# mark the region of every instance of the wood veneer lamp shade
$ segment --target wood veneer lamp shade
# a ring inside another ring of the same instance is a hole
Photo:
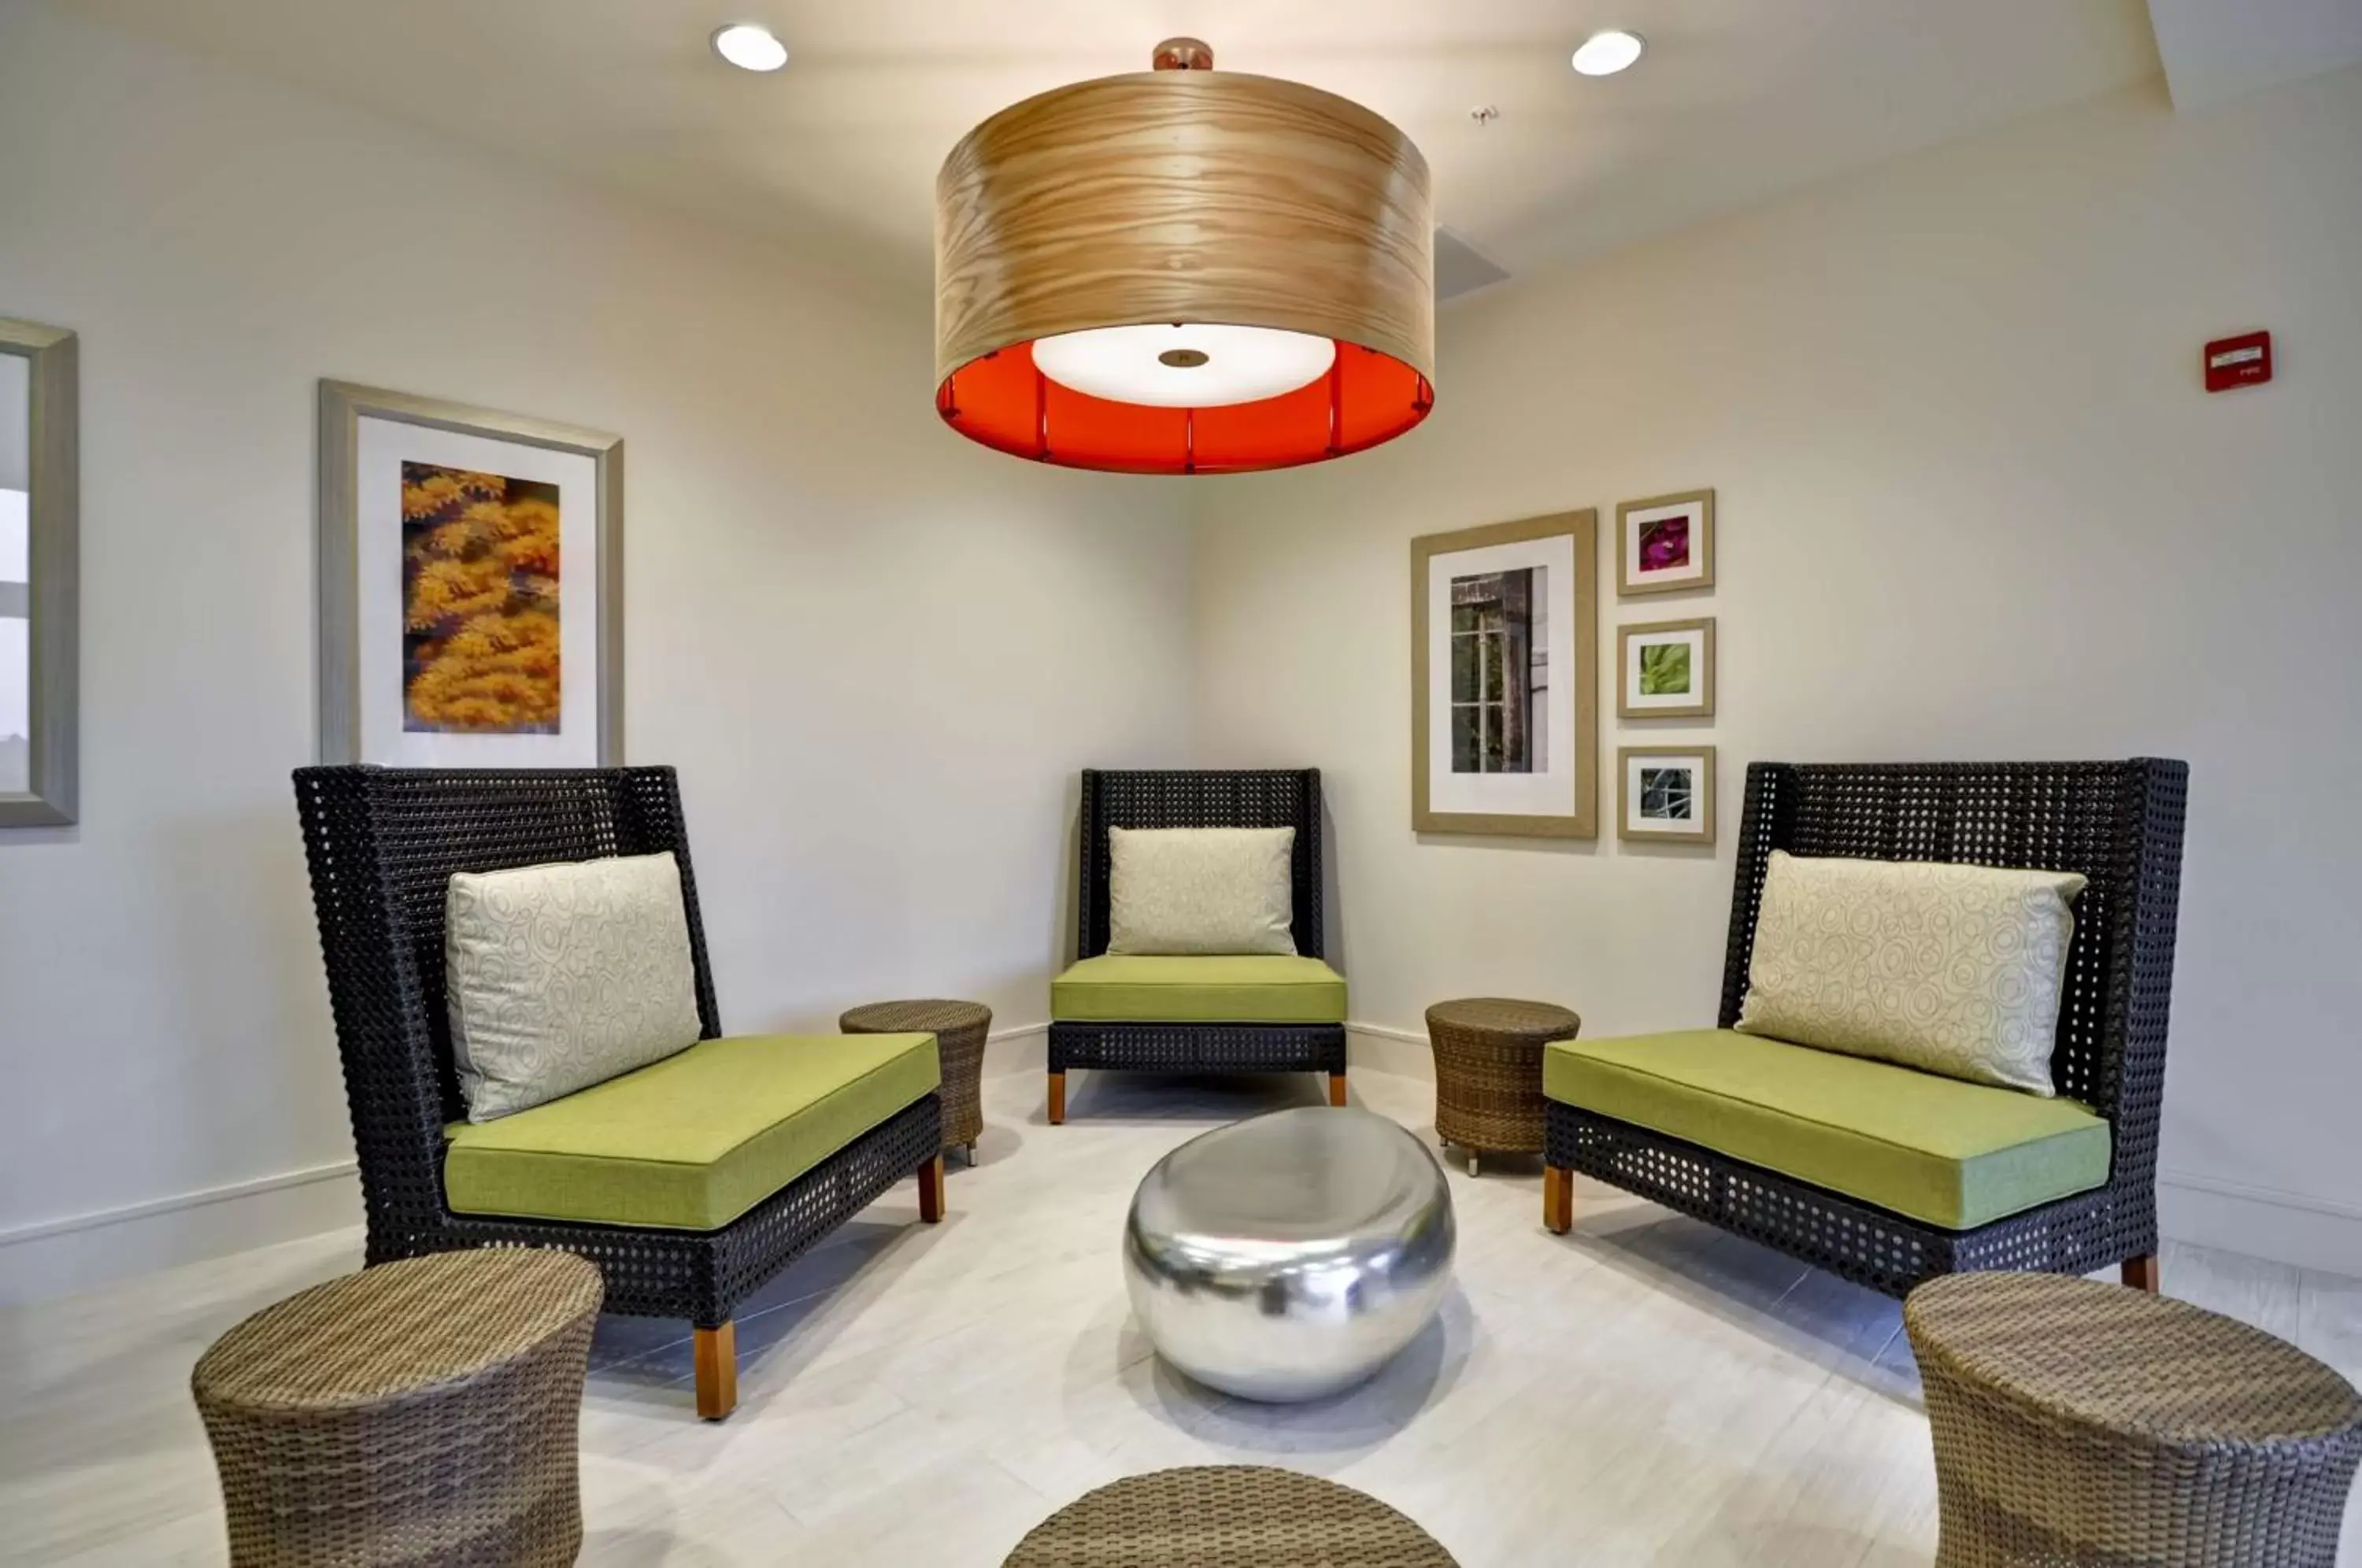
[[[1206,69],[1211,53],[1194,40],[1171,40],[1157,50],[1160,70],[1084,82],[1019,103],[977,127],[955,148],[937,179],[936,374],[938,413],[961,435],[1012,455],[1087,469],[1180,474],[1269,469],[1327,459],[1378,445],[1415,427],[1433,406],[1432,221],[1428,168],[1415,146],[1387,121],[1348,100],[1290,82]]]

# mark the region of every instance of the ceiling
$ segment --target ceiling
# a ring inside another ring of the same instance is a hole
[[[2220,0],[2148,0],[2155,30],[2178,110],[2203,108],[2270,85],[2362,62],[2362,0],[2241,0],[2235,6]]]
[[[273,72],[314,90],[791,239],[838,263],[923,281],[930,269],[933,175],[955,140],[977,120],[1018,99],[1075,79],[1143,68],[1154,41],[1182,32],[1210,40],[1220,67],[1297,79],[1358,99],[1410,132],[1435,170],[1438,221],[1513,275],[1595,253],[1816,180],[2156,75],[2159,64],[2144,0],[61,0],[116,24]],[[794,51],[787,70],[762,77],[723,67],[707,49],[714,27],[736,19],[767,22]],[[1644,33],[1649,54],[1625,76],[1585,80],[1568,69],[1569,50],[1591,31],[1613,25]]]

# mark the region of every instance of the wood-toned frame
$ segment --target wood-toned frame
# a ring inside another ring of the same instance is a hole
[[[360,762],[358,556],[358,424],[364,416],[578,454],[593,459],[596,476],[595,523],[597,543],[597,758],[601,767],[623,765],[623,438],[576,425],[326,379],[318,389],[317,652],[319,756],[327,764]]]
[[[1618,504],[1617,513],[1617,593],[1619,598],[1705,591],[1714,587],[1716,535],[1715,491],[1708,489],[1649,497]],[[1698,508],[1698,529],[1692,547],[1702,570],[1697,577],[1651,583],[1636,583],[1628,521],[1633,512],[1694,502]]]
[[[1619,747],[1617,756],[1617,836],[1629,841],[1711,846],[1716,841],[1717,801],[1716,777],[1719,767],[1714,745],[1665,745]],[[1652,756],[1683,760],[1699,759],[1701,766],[1696,806],[1701,833],[1637,828],[1631,826],[1630,761]]]
[[[1418,537],[1411,541],[1412,817],[1416,832],[1590,839],[1598,836],[1597,669],[1595,662],[1571,674],[1574,709],[1576,777],[1568,812],[1562,814],[1540,814],[1440,812],[1431,808],[1429,796],[1428,587],[1431,558],[1501,545],[1563,536],[1573,540],[1574,624],[1573,645],[1579,663],[1597,659],[1597,513],[1587,509]]]
[[[1617,707],[1618,717],[1645,720],[1712,717],[1715,712],[1716,648],[1715,617],[1623,624],[1617,628]],[[1641,708],[1631,706],[1632,641],[1639,635],[1702,633],[1700,668],[1696,673],[1696,699],[1694,702]]]
[[[78,621],[79,448],[78,339],[72,331],[0,316],[0,351],[28,361],[28,422],[29,566],[25,613],[28,623],[28,772],[26,790],[0,794],[0,828],[62,826],[78,822]]]

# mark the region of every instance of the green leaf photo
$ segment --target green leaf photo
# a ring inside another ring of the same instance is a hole
[[[1692,649],[1687,642],[1644,645],[1639,651],[1639,694],[1646,697],[1687,695],[1692,690]]]

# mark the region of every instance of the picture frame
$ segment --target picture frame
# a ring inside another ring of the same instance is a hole
[[[623,438],[610,433],[434,398],[324,379],[318,402],[318,747],[321,760],[425,767],[567,767],[619,766],[623,760]]]
[[[0,829],[71,826],[79,821],[79,442],[78,337],[71,330],[0,316]]]
[[[1689,619],[1624,624],[1617,628],[1617,716],[1629,719],[1708,718],[1716,712],[1716,621],[1711,616]]]
[[[1716,748],[1711,745],[1649,745],[1621,747],[1617,754],[1618,800],[1618,838],[1630,841],[1712,845],[1716,841]]]
[[[1412,820],[1416,832],[1586,839],[1597,837],[1597,521],[1595,510],[1584,509],[1415,538],[1411,542]]]
[[[1715,580],[1715,492],[1710,489],[1650,497],[1617,506],[1618,596],[1624,598],[1711,589]]]

